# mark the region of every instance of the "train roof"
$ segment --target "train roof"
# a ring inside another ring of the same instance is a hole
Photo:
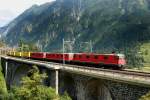
[[[82,55],[80,54],[89,55],[114,55],[124,57],[126,55],[119,53],[115,53],[105,54],[99,53],[101,54],[97,53],[63,53],[66,54],[77,54]],[[55,54],[64,54],[62,53],[57,53],[45,52],[30,52],[33,53],[42,53]]]

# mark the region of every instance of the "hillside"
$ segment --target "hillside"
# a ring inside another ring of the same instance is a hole
[[[54,2],[45,4],[40,6],[36,5],[33,6],[24,12],[8,25],[9,30],[7,30],[7,34],[5,39],[8,44],[12,46],[17,45],[20,39],[27,42],[34,43],[42,47],[44,51],[53,52],[62,52],[62,39],[69,40],[75,40],[74,48],[74,52],[84,51],[88,52],[86,45],[81,51],[79,44],[83,41],[92,41],[94,52],[110,53],[113,51],[126,54],[129,64],[133,66],[141,66],[141,62],[143,62],[143,55],[139,55],[140,47],[144,44],[149,43],[150,39],[150,18],[149,20],[150,14],[150,4],[149,0],[57,0]]]

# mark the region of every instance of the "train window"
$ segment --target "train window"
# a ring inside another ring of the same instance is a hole
[[[85,57],[89,59],[91,57],[88,55]]]
[[[104,60],[107,60],[108,58],[108,56],[104,56]]]
[[[121,54],[116,55],[120,58],[124,58],[126,57],[122,54]]]
[[[74,55],[74,58],[76,58],[76,55]]]
[[[98,59],[98,56],[96,55],[93,57],[96,59]]]
[[[81,54],[80,56],[79,54],[79,58],[82,58]]]
[[[119,56],[116,56],[115,59],[118,60],[119,58]]]

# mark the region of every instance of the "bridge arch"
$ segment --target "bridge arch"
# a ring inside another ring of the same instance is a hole
[[[78,75],[67,73],[61,73],[61,79],[60,77],[61,82],[60,84],[63,89],[61,89],[62,94],[64,92],[63,90],[67,91],[72,98],[76,100],[113,100],[113,96],[114,97],[109,88],[105,82],[104,80],[98,79],[97,79],[90,77]]]
[[[92,78],[93,79],[88,80],[87,83],[88,94],[91,98],[93,100],[113,100],[113,96],[111,92],[103,80],[96,79]]]
[[[66,90],[67,94],[68,92],[69,94],[72,98],[72,99],[77,100],[76,96],[75,85],[75,81],[72,75],[73,74],[65,73],[61,72],[60,75],[60,85],[59,83],[60,87],[59,91],[62,95]]]
[[[20,86],[21,84],[21,79],[26,76],[27,76],[27,75],[29,71],[30,70],[34,67],[27,65],[19,65],[14,72],[14,74],[12,76],[12,86]]]

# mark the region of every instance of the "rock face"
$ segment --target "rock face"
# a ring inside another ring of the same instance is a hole
[[[39,6],[35,5],[28,9],[8,25],[9,30],[5,31],[6,36],[5,39],[8,44],[12,46],[17,45],[20,39],[27,42],[33,43],[43,48],[44,51],[53,52],[62,52],[62,39],[69,40],[75,40],[73,52],[89,52],[89,47],[87,44],[80,48],[81,41],[92,41],[93,48],[94,52],[98,52],[109,53],[113,51],[124,53],[126,54],[128,59],[130,60],[129,63],[135,63],[131,65],[134,65],[140,61],[132,61],[139,58],[134,58],[139,49],[139,46],[144,43],[149,42],[150,38],[150,27],[149,29],[150,21],[149,19],[150,15],[150,5],[149,0],[56,0],[55,2],[49,3],[44,4]]]

